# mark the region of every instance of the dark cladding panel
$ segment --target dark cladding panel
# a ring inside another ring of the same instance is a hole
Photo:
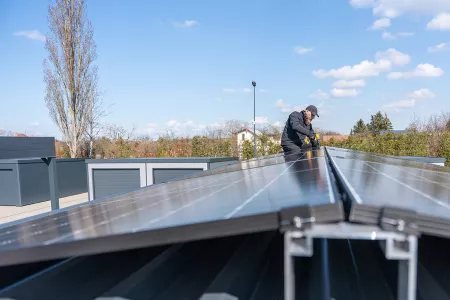
[[[52,137],[0,137],[0,159],[26,158],[31,157],[56,157],[55,144],[55,139]]]

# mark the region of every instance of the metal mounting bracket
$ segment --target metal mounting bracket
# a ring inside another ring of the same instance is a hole
[[[418,245],[417,236],[394,232],[384,231],[380,227],[372,226],[359,225],[348,223],[335,223],[337,224],[318,225],[316,224],[304,230],[298,230],[292,229],[284,232],[284,288],[286,300],[295,300],[295,276],[293,259],[298,256],[303,257],[311,257],[314,255],[313,250],[313,239],[317,238],[334,239],[342,239],[369,240],[378,241],[385,255],[386,259],[399,261],[398,283],[397,300],[416,300],[417,264],[417,247]]]

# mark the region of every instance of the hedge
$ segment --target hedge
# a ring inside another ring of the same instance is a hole
[[[428,134],[424,132],[411,132],[404,134],[393,134],[391,131],[380,135],[358,136],[351,136],[347,139],[337,141],[332,138],[323,144],[330,146],[381,154],[397,156],[418,156],[441,157],[446,159],[446,166],[450,166],[450,132]]]

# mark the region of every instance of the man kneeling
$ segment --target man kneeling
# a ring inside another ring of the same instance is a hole
[[[300,112],[295,111],[290,114],[284,128],[281,140],[281,145],[285,154],[290,154],[307,150],[319,146],[318,141],[316,138],[316,134],[313,129],[311,123],[316,116],[319,117],[317,109],[314,105],[309,105],[306,109]]]

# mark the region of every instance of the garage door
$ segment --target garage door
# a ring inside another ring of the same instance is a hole
[[[140,169],[93,169],[94,199],[98,199],[109,196],[113,195],[132,191],[140,188]]]
[[[22,206],[22,203],[20,203],[20,193],[18,181],[17,171],[16,167],[11,165],[11,168],[9,168],[9,165],[3,165],[0,169],[0,205],[9,205]]]
[[[203,169],[153,169],[153,178],[154,184],[162,183],[167,182],[171,180],[186,176],[203,171]]]

